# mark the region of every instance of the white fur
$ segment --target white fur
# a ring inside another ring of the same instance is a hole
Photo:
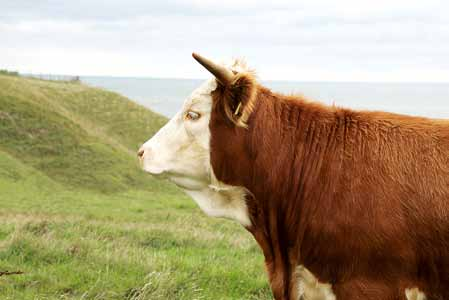
[[[307,269],[301,265],[296,268],[296,273],[298,280],[298,300],[334,300],[337,298],[333,292],[331,284],[324,283],[320,283],[316,277]]]
[[[405,293],[407,300],[426,300],[427,298],[425,294],[417,288],[416,287],[411,289],[407,289],[406,288]]]
[[[145,151],[142,158],[143,170],[155,175],[164,175],[188,193],[205,213],[211,216],[228,218],[236,220],[244,226],[251,226],[245,199],[245,188],[226,185],[216,180],[210,162],[210,134],[209,125],[212,103],[211,92],[216,89],[216,82],[214,78],[205,82],[186,99],[182,108],[172,119],[140,148]],[[191,120],[185,117],[188,111],[199,113],[201,117],[197,120]]]
[[[149,140],[140,147],[144,150],[143,163],[143,169],[148,172],[156,175],[161,174],[165,174],[172,178],[178,178],[178,182],[180,186],[188,189],[200,189],[209,184],[210,162],[209,146],[210,132],[208,127],[209,123],[212,101],[210,93],[216,88],[216,84],[215,80],[207,81],[197,89],[187,98],[181,110],[162,128]],[[186,113],[191,110],[200,114],[202,116],[197,120],[190,120],[186,119]],[[188,179],[187,180],[179,180],[179,178]]]
[[[212,186],[199,191],[192,191],[186,190],[187,194],[189,194],[206,214],[213,217],[221,217],[234,220],[246,227],[251,225],[245,199],[246,192],[244,188],[229,186],[229,188],[224,190],[215,190]]]

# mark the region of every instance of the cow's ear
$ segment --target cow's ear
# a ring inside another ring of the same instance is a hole
[[[243,73],[236,73],[233,79],[229,84],[219,87],[222,91],[219,103],[223,108],[228,119],[236,125],[242,127],[247,127],[247,122],[255,107],[255,103],[257,95],[258,85],[254,75],[250,72],[245,72]]]

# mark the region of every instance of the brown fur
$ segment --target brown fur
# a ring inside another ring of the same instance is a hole
[[[331,284],[337,299],[369,299],[382,300],[405,299],[405,288],[419,287],[430,300],[449,299],[449,122],[380,112],[357,111],[326,106],[298,97],[276,94],[258,84],[252,76],[243,75],[236,81],[242,83],[237,87],[219,85],[213,93],[213,108],[210,121],[211,139],[211,162],[216,178],[228,184],[246,187],[252,195],[246,198],[253,226],[248,228],[262,248],[273,293],[276,299],[298,299],[295,271],[298,265],[303,265],[322,282]],[[244,120],[229,114],[240,100],[243,104]]]

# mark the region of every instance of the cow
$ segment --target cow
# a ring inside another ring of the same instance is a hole
[[[240,223],[252,234],[262,250],[272,292],[276,300],[361,300],[438,300],[449,299],[449,121],[374,111],[361,111],[325,105],[298,95],[285,95],[273,92],[259,83],[254,74],[242,61],[235,60],[231,65],[218,64],[197,54],[192,55],[213,76],[190,94],[179,112],[137,151],[144,170],[154,175],[165,175],[188,194],[207,215],[232,219]]]

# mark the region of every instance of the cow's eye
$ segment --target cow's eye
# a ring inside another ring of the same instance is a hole
[[[199,113],[192,111],[188,111],[186,114],[186,118],[190,120],[197,120],[199,119],[201,115]]]

